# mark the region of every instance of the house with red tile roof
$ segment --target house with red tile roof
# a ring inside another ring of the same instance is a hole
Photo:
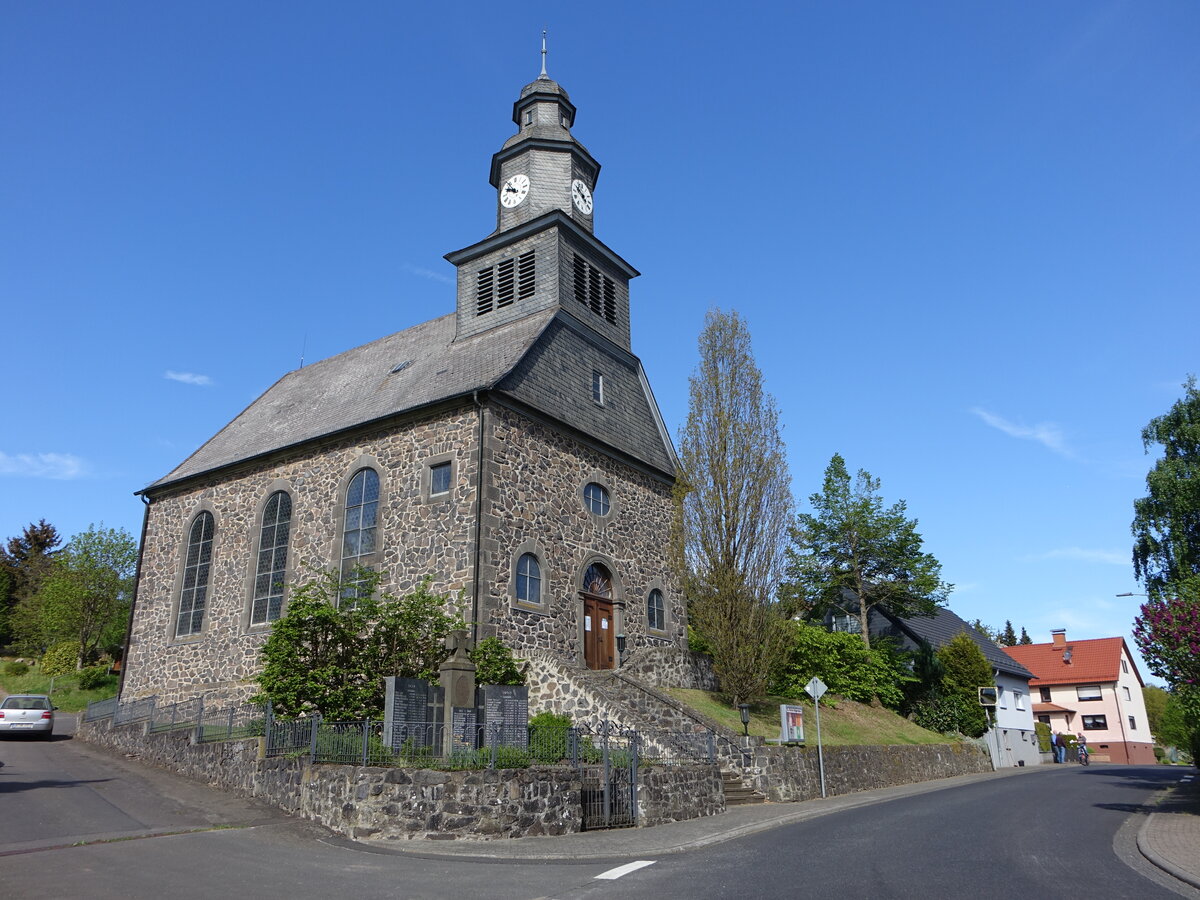
[[[1153,742],[1142,692],[1143,683],[1124,639],[1119,637],[1068,641],[1065,629],[1053,630],[1051,643],[1020,645],[1003,648],[1006,653],[1034,674],[1029,690],[1037,693],[1033,707],[1034,716],[1051,727],[1051,731],[1085,735],[1094,761],[1133,764],[1154,764]]]

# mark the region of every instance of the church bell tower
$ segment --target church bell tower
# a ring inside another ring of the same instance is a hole
[[[496,192],[497,228],[485,240],[445,256],[457,269],[457,341],[555,306],[570,315],[573,321],[626,351],[630,351],[628,283],[638,272],[594,236],[595,190],[601,166],[572,134],[577,110],[563,87],[547,75],[545,40],[543,36],[541,74],[521,90],[511,115],[517,130],[492,157],[488,181]]]

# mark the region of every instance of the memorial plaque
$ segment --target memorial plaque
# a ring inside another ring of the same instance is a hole
[[[423,679],[394,677],[385,679],[385,698],[384,731],[385,739],[393,750],[397,750],[408,741],[410,747],[424,748],[433,746],[435,735],[433,707],[436,702],[436,693],[431,685]]]
[[[472,707],[452,707],[452,741],[451,752],[468,750],[472,751],[476,749],[477,721],[476,710]]]
[[[500,745],[528,749],[528,688],[524,686],[509,686],[487,685],[478,689],[478,706],[482,714],[486,736],[489,741],[494,729],[498,725],[498,741]]]

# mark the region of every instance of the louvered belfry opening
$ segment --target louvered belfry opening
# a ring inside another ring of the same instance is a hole
[[[590,309],[592,313],[603,318],[611,324],[616,324],[616,295],[614,282],[577,254],[573,258],[574,296],[577,301]]]
[[[479,270],[476,274],[476,316],[482,316],[496,309],[512,305],[515,301],[529,298],[535,293],[536,274],[535,251],[531,250],[516,257],[507,258],[492,266]]]

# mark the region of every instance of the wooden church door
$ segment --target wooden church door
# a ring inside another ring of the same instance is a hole
[[[590,669],[610,669],[615,667],[615,627],[612,596],[611,577],[607,569],[598,564],[592,564],[585,573],[582,592],[584,623],[584,654],[586,666]]]

